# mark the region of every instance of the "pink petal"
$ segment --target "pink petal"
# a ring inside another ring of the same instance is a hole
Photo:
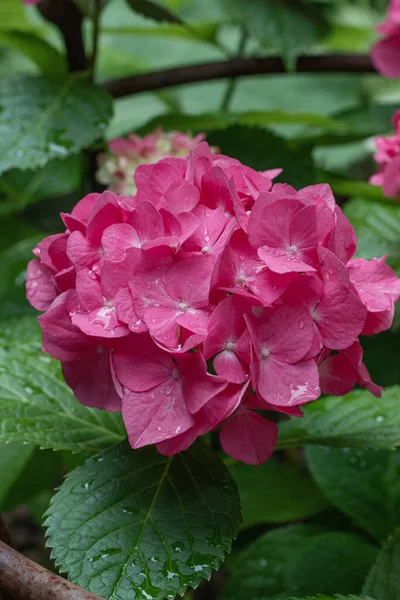
[[[394,305],[392,308],[384,311],[376,312],[368,312],[365,324],[363,329],[360,335],[372,335],[380,333],[387,330],[392,326],[394,317]]]
[[[164,228],[163,221],[160,214],[151,202],[145,201],[138,205],[138,207],[129,215],[129,222],[135,229],[139,237],[141,244],[154,239],[164,236]]]
[[[111,371],[110,356],[110,351],[99,345],[95,352],[87,356],[74,361],[62,363],[63,374],[67,383],[72,389],[78,400],[84,405],[110,411],[121,411],[121,399],[116,391]]]
[[[126,255],[126,249],[134,247],[140,247],[141,243],[138,234],[134,228],[127,223],[121,223],[119,224],[112,225],[104,231],[101,244],[104,250],[104,257],[109,260],[116,261],[123,260]]]
[[[125,386],[132,391],[139,392],[143,392],[155,387],[170,379],[172,373],[176,367],[175,363],[169,354],[157,347],[147,334],[141,335],[134,335],[119,342],[113,354],[113,362],[118,380]]]
[[[367,314],[366,308],[359,298],[348,288],[340,284],[330,280],[325,286],[320,302],[314,312],[314,316],[316,324],[322,336],[322,340],[325,346],[331,349],[344,349],[351,345],[358,337],[364,326]]]
[[[78,271],[87,268],[92,268],[94,264],[98,262],[102,255],[100,248],[91,244],[80,231],[74,231],[69,237],[67,244],[67,254],[71,261]]]
[[[95,246],[100,246],[103,233],[106,228],[116,223],[120,223],[122,220],[122,215],[117,201],[117,197],[112,191],[105,191],[96,201],[87,224],[87,228],[86,233],[88,241]]]
[[[51,271],[36,258],[28,263],[27,272],[26,291],[28,300],[30,303],[36,310],[43,311],[47,310],[53,301],[57,296],[57,290],[51,275]]]
[[[221,445],[225,453],[237,460],[239,460],[247,464],[256,465],[262,464],[267,461],[275,449],[278,433],[277,425],[274,423],[265,419],[259,415],[245,409],[241,409],[234,417],[225,424],[221,431],[220,436]]]
[[[340,396],[344,396],[352,390],[356,382],[357,374],[357,370],[343,353],[340,353],[329,357],[324,360],[319,367],[321,389],[322,393]]]
[[[361,299],[371,312],[379,312],[391,309],[393,305],[398,299],[400,295],[400,280],[389,266],[385,264],[385,257],[368,261],[364,259],[355,259],[349,262],[348,266],[350,278],[356,289]]]
[[[278,406],[296,406],[317,399],[321,393],[319,382],[318,368],[314,359],[304,360],[295,364],[289,364],[276,360],[272,355],[265,359],[261,360],[256,371],[258,370],[259,374],[257,389],[259,395],[271,404]]]
[[[398,199],[400,194],[400,155],[391,160],[385,169],[383,179],[383,184],[382,186],[384,195],[388,197],[393,197]],[[400,60],[400,53],[399,58]],[[400,44],[399,47],[400,50]],[[400,68],[399,71],[400,74]]]
[[[188,410],[193,414],[197,413],[206,403],[226,388],[228,382],[222,377],[211,375],[207,372],[207,365],[203,357],[199,351],[195,353],[178,359],[182,361],[180,369],[182,374],[183,384],[183,393]]]
[[[396,32],[383,39],[374,45],[371,52],[371,58],[376,69],[385,76],[391,78],[400,78],[400,38],[399,33],[397,30]]]
[[[194,185],[184,181],[180,181],[176,187],[167,191],[164,196],[165,200],[164,199],[165,208],[175,214],[192,211],[199,202],[200,194],[198,189]]]
[[[357,241],[355,232],[352,226],[339,207],[336,206],[335,211],[336,223],[330,237],[329,248],[337,257],[340,260],[345,264],[352,258],[356,251],[356,243]]]

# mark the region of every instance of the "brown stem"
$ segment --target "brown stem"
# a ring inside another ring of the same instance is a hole
[[[39,11],[45,19],[57,26],[63,36],[69,69],[72,72],[84,71],[87,67],[86,55],[84,46],[82,25],[83,21],[83,15],[75,3],[71,0],[42,0],[38,6]]]
[[[0,541],[0,589],[14,596],[19,600],[102,600],[101,598],[65,580],[57,575],[43,568]]]
[[[266,57],[264,58],[237,58],[232,60],[212,62],[151,72],[107,82],[104,85],[115,98],[190,83],[226,78],[266,74],[282,73],[286,72],[282,59],[278,57]],[[304,73],[322,73],[326,72],[349,73],[371,73],[376,72],[368,55],[316,55],[314,56],[300,56],[297,62],[296,71]]]
[[[0,512],[0,540],[12,547],[14,546],[11,536],[3,518],[2,514]]]

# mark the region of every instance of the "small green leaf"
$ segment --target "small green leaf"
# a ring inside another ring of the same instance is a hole
[[[41,352],[41,339],[40,330],[35,319],[27,317],[16,321],[7,321],[0,330],[0,441],[21,441],[56,450],[86,451],[94,453],[120,442],[125,436],[120,415],[85,407],[76,400],[72,392],[62,379],[59,363]]]
[[[368,200],[359,198],[352,200],[345,205],[344,211],[355,229],[358,237],[357,256],[368,259],[388,253],[388,263],[395,268],[400,268],[400,205],[394,205],[384,204]]]
[[[117,36],[125,35],[142,36],[147,36],[199,40],[215,45],[217,33],[219,28],[219,23],[194,23],[187,27],[182,27],[181,24],[172,23],[170,24],[163,24],[152,27],[125,26],[127,27],[101,27],[102,34],[107,34]]]
[[[365,577],[376,556],[377,548],[354,534],[338,532],[322,532],[314,527],[303,525],[295,525],[270,531],[249,544],[245,550],[235,555],[230,563],[231,575],[222,591],[221,600],[276,600],[293,596],[311,596],[318,593],[329,594],[341,593],[348,594],[360,592]]]
[[[4,502],[10,490],[17,480],[30,460],[35,449],[33,446],[25,445],[19,442],[9,443],[11,444],[0,443],[0,510],[4,510]]]
[[[81,76],[69,76],[68,78],[20,77],[2,81],[0,92],[0,173],[14,167],[21,169],[33,169],[42,166],[52,159],[65,157],[74,154],[101,136],[112,113],[111,99],[107,92],[93,84]]]
[[[259,523],[278,523],[294,521],[306,518],[318,513],[326,508],[328,504],[301,465],[289,465],[273,457],[263,465],[251,468],[242,463],[236,462],[230,467],[230,471],[237,484],[241,501],[244,525],[249,526]]]
[[[34,63],[39,67],[40,71],[44,74],[62,74],[66,72],[66,64],[65,57],[55,48],[46,41],[33,33],[24,31],[14,30],[4,31],[0,29],[0,46],[11,47],[21,52]]]
[[[400,522],[400,453],[396,452],[344,448],[340,449],[317,446],[308,446],[306,450],[307,462],[313,477],[320,489],[333,504],[352,518],[356,525],[364,529],[376,539],[381,540],[387,537]]]
[[[127,0],[128,4],[131,6],[134,11],[143,16],[150,19],[160,22],[167,22],[172,23],[183,24],[183,22],[180,18],[169,11],[167,7],[153,0]]]
[[[241,521],[239,501],[235,485],[219,457],[204,442],[198,441],[185,452],[170,458],[160,455],[154,447],[133,451],[126,443],[90,459],[86,463],[69,474],[53,500],[46,523],[48,527],[49,544],[53,549],[52,555],[61,570],[68,573],[72,581],[103,597],[117,600],[174,598],[176,594],[183,594],[188,586],[196,587],[204,577],[208,579],[231,549],[232,539],[236,537]]]
[[[302,419],[294,418],[281,422],[277,448],[284,448],[303,445],[309,443],[337,447],[345,447],[390,450],[400,445],[400,413],[399,409],[400,395],[400,386],[394,386],[384,391],[381,399],[376,399],[366,390],[356,390],[343,397],[324,397],[303,407],[304,415]]]
[[[363,589],[364,594],[369,595],[377,600],[398,600],[399,596],[400,584],[400,528],[393,535],[386,543],[378,555],[376,562],[369,573]]]

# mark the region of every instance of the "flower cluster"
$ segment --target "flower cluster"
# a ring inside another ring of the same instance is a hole
[[[142,138],[134,134],[126,138],[116,138],[109,142],[109,152],[98,155],[98,162],[99,168],[96,175],[98,181],[117,193],[125,195],[134,195],[137,190],[134,179],[134,174],[138,165],[153,163],[165,157],[184,157],[199,143],[204,140],[204,134],[198,134],[195,138],[180,132],[172,132],[164,133],[160,127],[153,133]]]
[[[389,197],[400,199],[400,111],[396,111],[393,116],[392,120],[395,131],[395,135],[386,137],[375,137],[376,152],[373,157],[379,166],[378,172],[370,178],[370,183],[373,185],[381,186],[385,195]]]
[[[391,0],[386,21],[377,27],[378,32],[382,35],[382,39],[373,46],[371,55],[375,68],[385,76],[391,78],[400,78],[400,0]]]
[[[280,170],[259,173],[224,155],[214,155],[204,141],[183,158],[169,158],[137,167],[134,178],[138,193],[133,197],[118,196],[112,191],[85,196],[70,213],[61,215],[67,231],[44,239],[37,247],[28,268],[27,295],[32,305],[45,313],[40,316],[44,349],[61,362],[65,378],[82,404],[109,410],[121,410],[132,448],[155,444],[160,452],[170,456],[188,447],[197,437],[222,426],[220,438],[223,449],[233,457],[254,465],[264,462],[274,450],[277,434],[276,424],[262,416],[262,411],[275,411],[301,417],[300,406],[319,397],[321,392],[341,395],[350,391],[356,382],[379,397],[381,388],[372,383],[364,364],[358,336],[374,334],[391,326],[395,302],[400,294],[400,281],[382,259],[352,259],[356,249],[355,231],[339,209],[328,185],[315,185],[298,191],[286,184],[273,184],[272,179]]]

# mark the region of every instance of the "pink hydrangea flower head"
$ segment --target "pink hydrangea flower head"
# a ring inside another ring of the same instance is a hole
[[[400,199],[400,111],[396,111],[393,116],[392,121],[395,132],[394,135],[385,137],[384,136],[376,137],[375,140],[376,151],[374,155],[374,158],[378,165],[378,172],[370,178],[371,185],[381,186],[384,194],[388,197],[393,197],[398,200]]]
[[[377,26],[377,30],[382,35],[382,39],[373,46],[371,53],[372,60],[376,69],[385,76],[391,78],[400,78],[400,7],[399,0],[391,0],[388,10],[386,21]]]
[[[384,259],[354,259],[357,241],[352,226],[340,210],[328,185],[317,185],[298,190],[288,185],[272,183],[277,170],[257,172],[233,158],[213,153],[205,142],[200,142],[189,153],[139,165],[135,172],[136,195],[127,198],[110,191],[85,196],[69,214],[61,214],[65,230],[38,243],[27,271],[27,296],[32,305],[43,313],[38,319],[43,331],[43,349],[61,362],[65,380],[82,404],[111,411],[121,411],[132,448],[154,444],[162,454],[173,455],[188,448],[198,437],[219,428],[223,451],[251,465],[265,462],[275,449],[278,426],[265,416],[267,410],[301,418],[301,406],[318,398],[322,392],[345,395],[357,383],[379,396],[381,388],[373,383],[363,362],[359,336],[373,334],[390,327],[400,290],[399,280]],[[150,154],[160,141],[160,131],[152,136],[115,142],[118,152]],[[179,150],[188,150],[189,141],[180,133],[167,139]]]
[[[137,167],[142,164],[154,163],[165,157],[184,157],[199,143],[206,137],[202,134],[193,137],[180,132],[165,132],[160,128],[153,133],[143,137],[133,134],[125,138],[117,138],[110,141],[107,153],[100,154],[98,158],[99,169],[96,176],[98,181],[117,193],[133,197],[137,189],[134,179],[134,175]]]

